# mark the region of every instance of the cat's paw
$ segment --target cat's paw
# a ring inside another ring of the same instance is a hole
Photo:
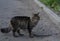
[[[16,36],[13,37],[20,37],[18,36],[14,35]]]
[[[30,38],[34,38],[34,36],[33,35],[29,35]]]
[[[24,36],[24,34],[19,34],[19,36]]]

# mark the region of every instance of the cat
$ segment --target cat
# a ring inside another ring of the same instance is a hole
[[[31,31],[32,33],[32,29],[36,26],[40,19],[39,13],[35,13],[37,14],[33,14],[32,18],[31,18],[27,16],[16,16],[11,18],[10,23],[13,29],[5,28],[1,29],[2,34],[3,33],[7,33],[11,31],[12,30],[14,38],[15,37],[16,37],[18,36],[14,33],[17,32],[18,34],[18,35],[22,36],[24,35],[20,33],[20,29],[25,30],[26,28],[29,34],[29,37],[33,37]]]

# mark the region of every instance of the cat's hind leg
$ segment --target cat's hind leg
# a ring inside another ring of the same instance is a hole
[[[12,30],[14,38],[15,37],[19,37],[14,33],[18,30],[16,29],[14,29]]]

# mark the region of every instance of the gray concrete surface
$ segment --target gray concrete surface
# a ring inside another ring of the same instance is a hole
[[[13,37],[12,32],[8,33],[9,34],[4,34],[0,32],[0,41],[60,41],[60,30],[59,32],[60,29],[50,20],[48,16],[43,10],[43,9],[40,8],[34,1],[35,0],[0,0],[0,28],[8,27],[9,26],[9,22],[11,18],[18,15],[19,16],[30,16],[31,17],[33,12],[38,12],[39,10],[41,19],[37,25],[33,30],[34,35],[35,34],[40,36],[39,37],[29,38],[28,33],[23,32],[26,34],[24,35],[26,36],[20,37],[16,37],[18,38]],[[45,36],[47,35],[52,35],[50,36]],[[43,35],[41,36],[40,35]]]

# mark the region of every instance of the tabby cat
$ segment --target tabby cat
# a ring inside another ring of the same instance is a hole
[[[18,34],[18,35],[22,36],[24,35],[20,33],[20,29],[25,30],[26,28],[28,32],[30,37],[33,37],[31,32],[32,32],[33,27],[35,27],[39,21],[40,20],[39,13],[35,13],[37,14],[33,14],[32,18],[31,18],[27,16],[17,16],[13,17],[10,21],[10,23],[13,29],[6,28],[2,29],[1,28],[1,32],[5,33],[3,32],[7,33],[11,31],[12,30],[14,38],[15,37],[16,37],[18,36],[14,33],[17,32]]]

